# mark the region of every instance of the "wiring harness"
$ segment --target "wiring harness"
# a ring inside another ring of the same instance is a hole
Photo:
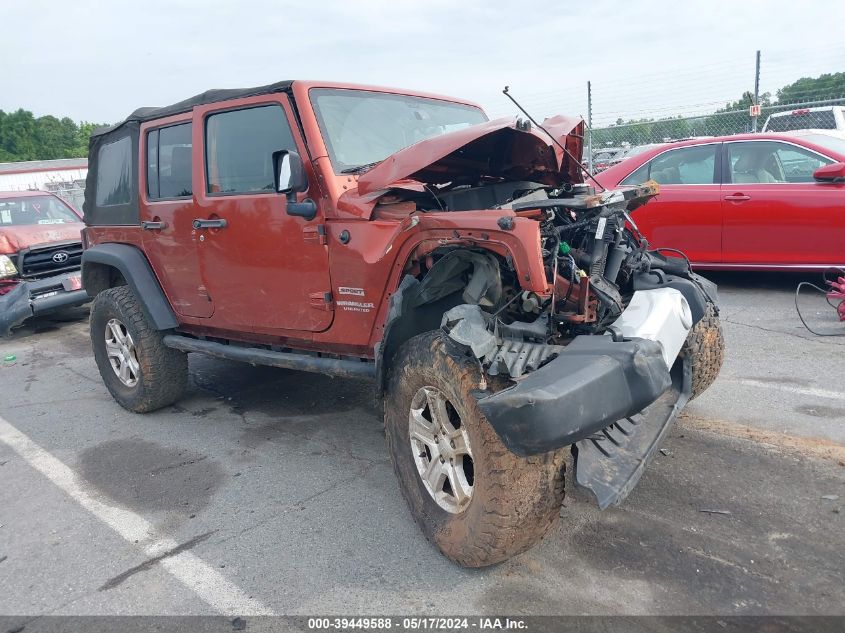
[[[809,326],[801,313],[798,302],[799,296],[802,288],[807,287],[811,288],[824,295],[828,304],[835,309],[841,322],[845,322],[845,269],[838,269],[837,279],[829,279],[825,276],[822,277],[827,288],[823,288],[810,282],[802,282],[797,285],[795,296],[795,303],[796,311],[802,323],[807,330],[817,336],[845,336],[845,333],[832,333],[818,332],[814,330]]]

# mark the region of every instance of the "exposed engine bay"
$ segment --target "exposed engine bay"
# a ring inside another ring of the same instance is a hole
[[[549,298],[521,290],[513,268],[506,264],[501,266],[501,288],[488,288],[485,296],[476,298],[477,303],[496,318],[500,328],[508,331],[506,338],[517,338],[550,344],[565,344],[579,334],[604,334],[626,308],[637,289],[645,289],[642,276],[658,269],[667,273],[691,275],[686,260],[678,257],[667,258],[648,250],[648,242],[637,233],[630,212],[658,193],[658,185],[654,183],[597,193],[589,185],[579,184],[555,188],[528,181],[518,181],[477,186],[429,187],[423,192],[411,194],[401,204],[413,203],[417,209],[426,212],[445,212],[478,209],[511,209],[516,216],[537,220],[539,226],[546,279],[554,291]],[[514,218],[510,215],[500,218],[500,227],[506,231]]]
[[[641,410],[674,384],[678,407],[686,397],[680,351],[695,325],[710,311],[717,311],[714,284],[694,274],[682,252],[670,257],[651,249],[629,214],[659,193],[657,182],[598,192],[586,182],[578,158],[582,151],[583,123],[561,117],[544,120],[541,135],[523,122],[502,120],[424,141],[400,151],[359,177],[357,192],[346,194],[346,209],[362,216],[402,221],[401,227],[415,227],[421,216],[466,212],[490,214],[501,232],[515,231],[520,240],[534,239],[525,228],[536,222],[538,243],[528,244],[534,268],[529,288],[525,271],[518,271],[506,249],[494,249],[473,239],[464,240],[457,229],[453,240],[430,241],[405,264],[403,281],[391,299],[382,352],[388,359],[395,351],[394,336],[401,338],[439,328],[457,345],[458,353],[474,357],[491,385],[479,387],[479,406],[504,438],[523,409],[527,419],[536,419],[543,402],[559,405],[570,413],[574,434],[537,444],[527,452],[561,441],[574,441],[587,429],[601,427]],[[544,275],[546,283],[536,284],[537,273]],[[611,403],[602,394],[615,393]]]

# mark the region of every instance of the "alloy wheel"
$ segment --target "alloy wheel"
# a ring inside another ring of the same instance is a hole
[[[117,319],[112,318],[106,325],[105,332],[105,339],[106,351],[111,367],[123,385],[133,387],[137,384],[140,373],[140,365],[138,360],[134,342],[131,335],[124,324]]]
[[[462,512],[467,508],[472,497],[474,480],[474,466],[469,437],[456,409],[441,391],[434,387],[426,386],[418,390],[411,402],[409,417],[409,432],[411,448],[417,470],[427,491],[439,506],[448,512],[455,514]]]

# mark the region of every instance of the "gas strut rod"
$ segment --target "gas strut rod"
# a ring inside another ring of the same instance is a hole
[[[502,93],[509,98],[516,106],[531,122],[545,133],[557,146],[561,148],[566,155],[577,164],[590,179],[603,190],[605,189],[593,176],[585,166],[569,152],[565,146],[563,145],[540,124],[521,106],[509,92],[509,87],[506,85]]]

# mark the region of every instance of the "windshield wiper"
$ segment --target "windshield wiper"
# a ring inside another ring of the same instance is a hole
[[[381,160],[362,165],[352,167],[341,170],[341,174],[354,174],[361,173],[367,171],[382,162]]]

